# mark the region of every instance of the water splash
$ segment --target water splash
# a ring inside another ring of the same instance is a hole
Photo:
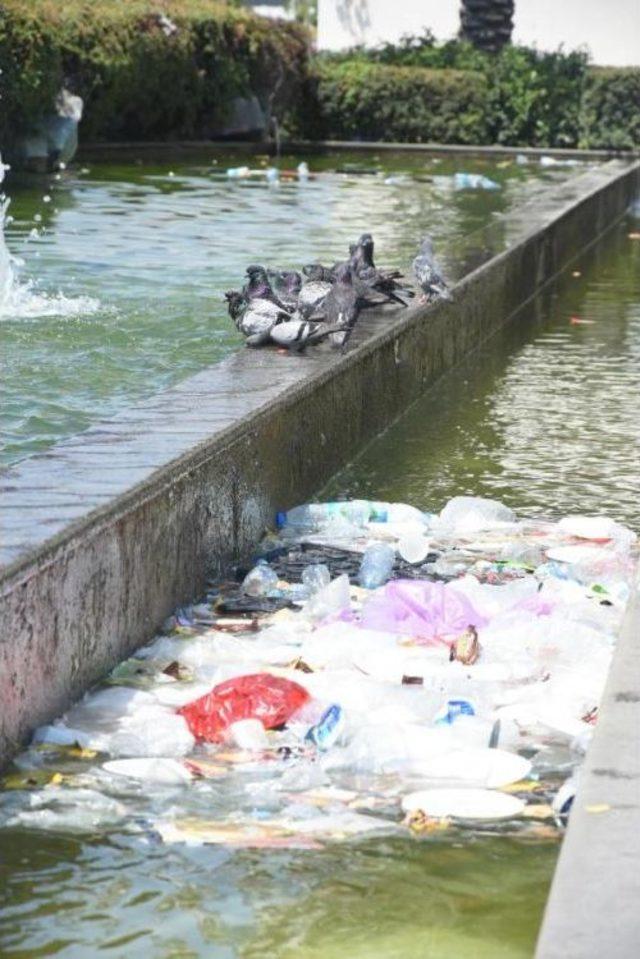
[[[38,318],[47,316],[72,317],[95,313],[100,307],[99,300],[86,296],[70,298],[61,293],[51,294],[37,292],[32,282],[20,282],[15,269],[19,262],[12,256],[7,247],[4,234],[5,225],[8,221],[9,198],[0,190],[0,320],[24,318]],[[0,155],[0,188],[9,167],[3,163]]]

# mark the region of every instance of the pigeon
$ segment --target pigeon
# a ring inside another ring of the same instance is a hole
[[[248,300],[243,294],[236,291],[228,291],[225,295],[227,300],[229,313],[237,329],[245,336],[247,345],[252,347],[262,345],[270,341],[273,328],[282,321],[290,319],[287,311],[283,310],[270,300],[258,297]]]
[[[413,292],[401,286],[397,281],[403,275],[398,271],[380,271],[376,268],[373,259],[374,243],[372,235],[367,233],[361,236],[356,243],[350,246],[350,261],[354,275],[362,286],[385,296],[389,300],[407,306],[406,301],[399,295],[398,291],[402,292],[403,296],[413,297]]]
[[[316,262],[303,266],[302,271],[308,280],[314,280],[331,283],[335,282],[335,275],[336,271],[341,264],[337,263],[331,267],[327,267],[320,263]]]
[[[350,264],[343,264],[337,271],[335,282],[324,300],[322,309],[326,322],[332,327],[337,327],[344,332],[341,345],[344,349],[354,329],[361,307],[361,297],[354,285],[352,270]]]
[[[298,304],[298,298],[302,285],[302,277],[300,273],[296,271],[281,271],[267,270],[266,273],[272,289],[275,294],[283,305],[291,312],[295,310]]]
[[[289,311],[286,306],[280,299],[274,291],[269,280],[266,269],[262,266],[258,265],[251,265],[246,268],[247,281],[242,289],[242,293],[246,299],[251,300],[258,298],[270,300],[283,310],[288,313]]]
[[[429,302],[437,297],[447,300],[451,300],[451,295],[434,259],[433,244],[431,237],[427,235],[422,241],[418,253],[413,262],[414,273],[423,292],[420,303]]]
[[[316,344],[333,334],[341,332],[341,327],[333,327],[323,323],[313,323],[302,320],[292,319],[275,325],[271,331],[271,339],[276,343],[287,348],[293,352],[302,352],[307,346]]]
[[[310,319],[317,311],[322,309],[323,302],[332,288],[332,283],[320,280],[308,280],[301,287],[298,297],[296,313],[293,315],[305,320]]]

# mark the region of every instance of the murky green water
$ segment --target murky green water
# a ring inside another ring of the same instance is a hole
[[[239,286],[246,265],[257,260],[286,267],[321,258],[331,262],[345,255],[347,244],[367,228],[374,232],[381,264],[408,267],[419,237],[430,228],[446,261],[505,210],[553,182],[582,170],[464,160],[465,169],[486,174],[504,185],[500,191],[454,191],[451,175],[463,161],[411,155],[368,156],[341,154],[307,158],[312,171],[321,174],[306,183],[286,182],[272,188],[263,181],[229,181],[223,173],[228,166],[260,162],[244,155],[213,155],[204,159],[157,162],[90,162],[53,177],[16,177],[5,182],[13,220],[4,230],[10,252],[21,260],[19,295],[0,308],[3,365],[1,463],[16,461],[222,358],[242,344],[223,307],[223,290]],[[385,184],[386,174],[404,172],[420,176]],[[293,169],[300,158],[283,157],[279,167]],[[358,168],[369,173],[335,173]]]
[[[128,834],[95,835],[84,839],[13,829],[0,834],[0,955],[10,958],[59,955],[73,959],[102,954],[118,957],[214,957],[218,959],[343,959],[513,959],[531,956],[557,853],[557,844],[487,836],[459,842],[444,838],[360,840],[317,850],[240,851],[221,847],[166,847]],[[627,237],[638,223],[626,219],[575,265],[579,278],[568,272],[511,326],[489,341],[479,355],[450,374],[331,484],[330,493],[359,493],[437,507],[452,494],[463,492],[499,496],[521,512],[602,510],[638,527],[640,326],[640,242]],[[216,343],[194,306],[188,335],[195,369],[204,343]],[[119,397],[143,388],[133,374]],[[193,301],[217,300],[207,289],[195,290]],[[360,228],[353,219],[344,226],[344,238]],[[44,342],[35,338],[29,349],[44,351]],[[572,315],[589,323],[572,325]],[[174,314],[170,327],[182,329]]]
[[[606,235],[606,239],[577,259],[564,275],[462,365],[439,381],[400,421],[369,445],[357,459],[328,485],[327,496],[361,496],[409,502],[427,509],[439,509],[450,496],[466,494],[499,498],[522,514],[606,513],[640,531],[640,240],[628,237],[639,230],[639,220],[628,217]]]

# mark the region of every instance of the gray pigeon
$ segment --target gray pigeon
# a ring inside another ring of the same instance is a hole
[[[340,332],[341,328],[329,326],[323,323],[312,323],[302,320],[292,319],[275,325],[271,331],[271,339],[280,346],[286,347],[293,352],[302,352],[307,346],[317,344],[334,333]]]
[[[356,286],[363,295],[378,293],[386,299],[407,306],[406,300],[402,297],[412,298],[414,294],[396,281],[403,276],[399,271],[381,271],[376,268],[373,260],[374,242],[371,234],[366,233],[361,235],[356,244],[350,245],[350,262],[354,276],[357,280]]]
[[[279,323],[290,318],[289,314],[270,300],[262,298],[255,298],[248,301],[240,294],[235,291],[230,291],[225,294],[228,304],[229,312],[238,331],[244,335],[248,346],[260,346],[270,341],[273,328]]]
[[[319,280],[309,280],[301,287],[298,297],[296,315],[305,320],[310,319],[317,311],[322,309],[322,304],[332,288],[332,283]]]
[[[433,249],[433,243],[431,237],[427,235],[422,241],[418,253],[413,262],[414,273],[423,292],[420,302],[429,302],[437,297],[447,300],[451,300],[451,295],[435,261]]]
[[[278,299],[286,309],[293,313],[298,304],[298,298],[302,285],[302,277],[300,273],[296,271],[283,271],[267,270],[266,273],[272,289]]]
[[[361,298],[354,285],[351,265],[345,264],[340,266],[336,272],[336,280],[324,301],[322,309],[326,322],[331,326],[344,331],[341,344],[344,349],[354,329],[360,310]]]
[[[251,265],[246,268],[247,281],[242,289],[242,293],[246,300],[252,300],[258,298],[270,300],[283,310],[290,312],[274,291],[272,287],[265,268],[259,265]]]

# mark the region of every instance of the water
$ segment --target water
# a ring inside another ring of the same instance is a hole
[[[447,263],[458,262],[462,249],[473,258],[484,241],[481,229],[510,207],[576,170],[465,160],[465,165],[503,183],[502,191],[454,191],[451,177],[461,160],[394,154],[375,158],[344,154],[308,158],[312,170],[323,174],[306,183],[286,182],[274,188],[263,182],[227,181],[225,167],[247,163],[247,156],[210,154],[204,159],[152,162],[138,160],[94,161],[49,177],[15,177],[4,185],[10,196],[13,220],[6,225],[6,242],[15,262],[9,263],[4,245],[0,249],[0,332],[3,360],[1,463],[15,462],[216,361],[242,345],[225,312],[223,291],[238,286],[247,263],[257,260],[284,266],[299,265],[319,257],[331,262],[345,256],[347,244],[367,228],[374,232],[381,264],[408,266],[421,233],[430,228]],[[423,178],[385,184],[385,173],[401,171]],[[380,175],[330,172],[336,169],[380,170]],[[281,169],[294,169],[299,157],[284,157]]]
[[[485,836],[458,843],[443,838],[360,840],[319,851],[292,850],[244,851],[218,847],[166,847],[126,834],[96,831],[85,838],[14,829],[3,832],[0,859],[0,955],[11,957],[58,955],[76,959],[99,952],[116,957],[248,959],[333,959],[347,955],[356,959],[512,959],[531,956],[557,853],[557,843]],[[489,341],[479,355],[442,379],[436,387],[332,482],[327,492],[406,500],[427,507],[440,506],[451,494],[464,492],[497,496],[524,513],[602,510],[638,528],[640,520],[637,498],[640,348],[640,242],[627,236],[639,229],[637,221],[625,219],[587,253],[510,326]],[[102,288],[77,286],[64,292],[103,297]],[[591,325],[570,324],[571,316],[593,321]],[[375,186],[354,184],[348,189],[373,191]],[[344,236],[360,229],[350,221]],[[44,339],[30,349],[44,351]],[[150,341],[161,342],[156,330]]]
[[[523,514],[586,512],[605,513],[640,531],[640,390],[640,240],[628,237],[639,230],[639,220],[627,216],[607,236],[605,240],[576,260],[564,275],[476,353],[443,378],[392,427],[370,444],[354,462],[332,480],[322,496],[349,496],[404,501],[436,511],[453,495],[466,494],[498,498]]]

